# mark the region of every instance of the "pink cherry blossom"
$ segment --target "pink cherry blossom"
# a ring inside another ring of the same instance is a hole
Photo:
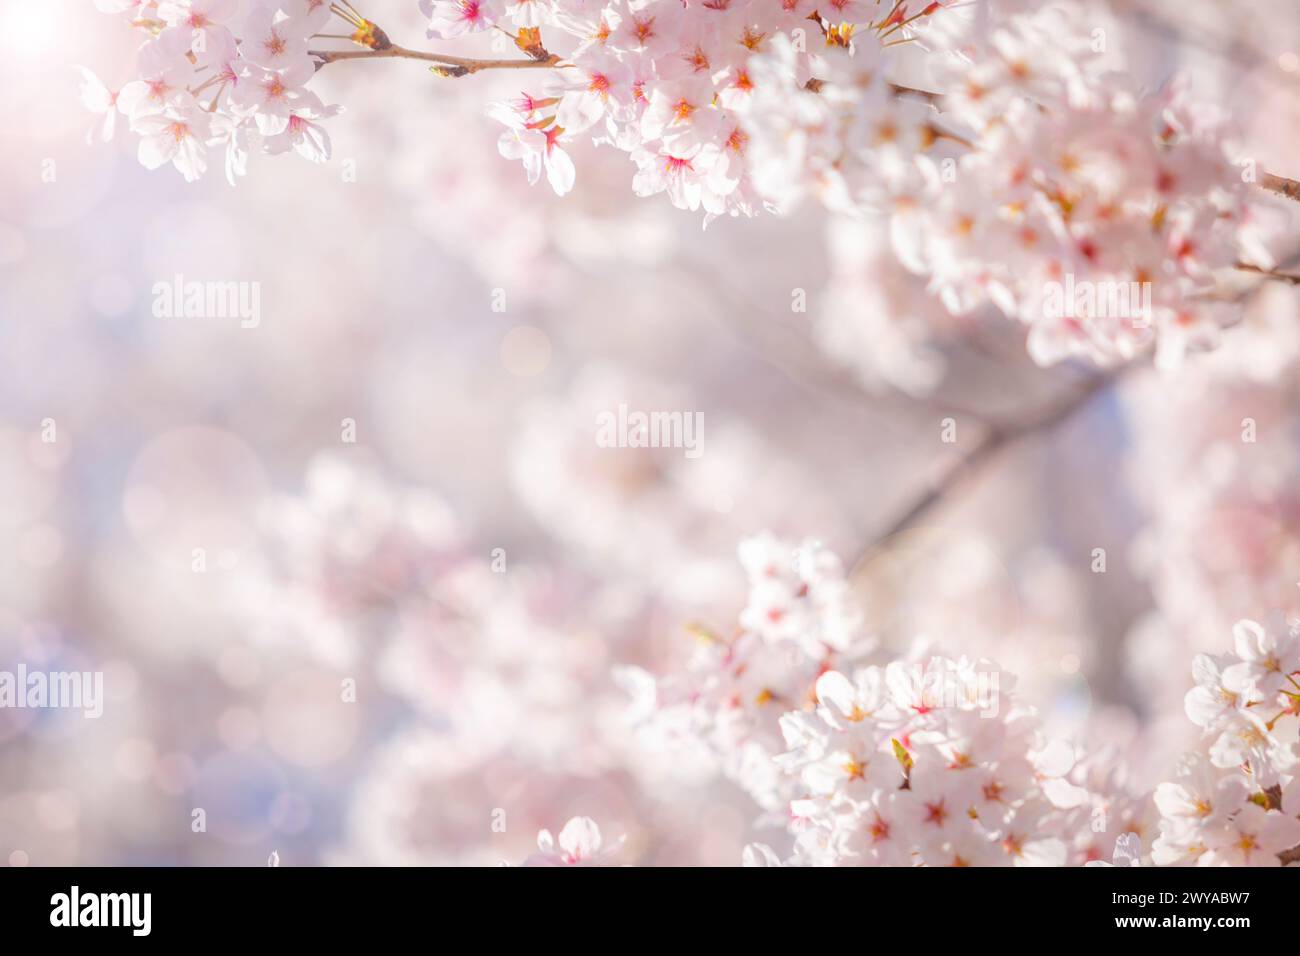
[[[539,832],[537,842],[539,852],[525,860],[523,866],[602,866],[618,849],[617,845],[603,849],[600,829],[594,821],[585,817],[574,817],[567,822],[560,832],[557,840],[549,831],[544,829]]]

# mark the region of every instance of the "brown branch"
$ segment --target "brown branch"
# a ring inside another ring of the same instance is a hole
[[[1262,188],[1269,191],[1294,201],[1300,202],[1300,181],[1279,176],[1265,172],[1258,184]]]
[[[1117,14],[1121,13],[1126,17],[1130,17],[1141,27],[1164,39],[1179,43],[1189,43],[1206,52],[1236,64],[1252,68],[1257,67],[1265,53],[1239,36],[1231,38],[1217,21],[1205,22],[1202,18],[1198,23],[1185,14],[1175,19],[1134,0],[1111,0]],[[1220,38],[1224,39],[1222,43],[1213,42]]]
[[[961,456],[904,511],[894,518],[886,528],[882,529],[859,557],[859,561],[882,543],[917,524],[928,513],[936,507],[959,485],[970,475],[978,471],[984,462],[1008,442],[1010,433],[991,426],[984,433],[974,447]]]
[[[895,95],[904,96],[911,96],[923,99],[931,103],[935,103],[942,99],[944,94],[914,88],[894,83],[890,83],[890,88]]]
[[[336,61],[393,58],[419,60],[436,64],[447,68],[446,75],[462,76],[490,69],[530,69],[551,68],[560,63],[560,56],[543,52],[544,56],[527,59],[476,59],[407,49],[395,44],[383,48],[340,51],[308,51],[310,55],[320,60],[322,66]]]
[[[1300,286],[1300,275],[1262,268],[1248,263],[1238,262],[1233,267],[1238,271],[1253,274],[1274,280]]]
[[[923,99],[931,103],[935,103],[942,98],[944,94],[936,92],[926,91],[894,83],[889,83],[890,89],[896,96],[911,96]],[[804,83],[803,88],[811,93],[819,93],[826,81],[815,78],[810,78]]]

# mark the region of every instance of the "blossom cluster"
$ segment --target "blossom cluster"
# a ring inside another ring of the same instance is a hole
[[[1049,763],[1056,754],[1039,739],[1032,712],[1016,704],[1007,689],[1011,677],[986,662],[931,657],[856,670],[851,678],[833,670],[816,682],[816,710],[791,712],[781,719],[788,750],[776,760],[787,773],[796,774],[806,794],[790,804],[797,838],[793,863],[812,865],[936,865],[947,866],[1064,865],[1067,859],[1068,810],[1086,798]],[[758,854],[769,862],[773,855],[763,848]],[[1053,793],[1065,806],[1052,803]]]
[[[355,633],[386,625],[405,599],[464,562],[463,532],[448,505],[435,494],[419,489],[395,487],[370,468],[360,467],[338,456],[320,455],[308,467],[303,495],[271,498],[261,507],[262,550],[233,584],[233,603],[248,610],[252,637],[270,650],[286,645],[303,648],[323,660],[349,665],[359,657]]]
[[[658,744],[682,746],[702,742],[717,760],[722,772],[739,784],[767,811],[782,814],[797,791],[793,780],[772,761],[784,748],[781,715],[814,700],[817,680],[831,668],[865,658],[875,643],[864,631],[837,558],[813,539],[795,546],[767,534],[744,541],[738,551],[750,583],[748,600],[740,615],[738,632],[727,638],[699,625],[691,627],[700,644],[684,672],[658,681],[640,669],[626,668],[618,676],[632,693],[634,714],[649,739]]]
[[[779,36],[751,64],[758,82],[747,118],[752,166],[759,192],[785,206],[811,193],[834,210],[859,219],[874,212],[887,217],[894,250],[905,267],[923,277],[951,313],[961,316],[987,304],[1029,326],[1029,351],[1041,365],[1082,354],[1104,364],[1131,358],[1154,345],[1160,365],[1177,365],[1188,348],[1212,346],[1233,309],[1211,298],[1217,274],[1243,260],[1266,269],[1272,264],[1250,196],[1253,167],[1239,164],[1230,126],[1220,114],[1193,100],[1182,79],[1153,94],[1144,91],[1106,55],[1105,32],[1092,30],[1077,8],[1046,7],[1005,17],[985,35],[964,30],[957,41],[922,29],[917,44],[931,44],[930,70],[936,93],[923,92],[889,82],[890,52],[871,42],[834,45],[808,61]]]
[[[638,197],[665,194],[677,208],[705,211],[707,222],[718,215],[754,215],[766,208],[785,209],[807,187],[839,197],[847,191],[840,160],[856,149],[871,151],[871,175],[896,178],[933,139],[926,105],[897,98],[886,78],[889,44],[913,37],[919,23],[941,12],[944,4],[932,3],[909,15],[908,4],[864,0],[832,5],[829,19],[808,0],[788,0],[779,4],[742,0],[685,4],[663,0],[620,0],[592,10],[583,5],[524,3],[495,12],[492,4],[433,0],[432,37],[491,28],[505,15],[521,30],[551,24],[576,45],[537,90],[492,107],[493,114],[510,128],[500,142],[503,155],[522,158],[533,182],[544,167],[552,185],[561,195],[572,187],[573,165],[562,147],[583,133],[626,152],[637,167],[631,186]],[[885,128],[898,135],[887,143],[873,134]]]
[[[638,686],[643,695],[634,705],[658,745],[700,739],[715,753],[722,771],[744,787],[766,813],[759,823],[783,829],[792,845],[788,855],[759,843],[746,850],[746,862],[755,865],[1064,865],[1098,858],[1096,835],[1111,828],[1104,797],[1090,789],[1097,777],[1071,744],[1046,738],[1034,713],[1013,695],[1014,677],[986,660],[944,658],[919,641],[908,656],[880,663],[837,559],[813,541],[793,546],[766,535],[743,542],[739,552],[752,586],[735,638],[726,641],[707,632],[699,655],[682,675]],[[1116,836],[1128,825],[1116,800]]]
[[[1200,748],[1185,755],[1174,781],[1159,784],[1153,797],[1161,814],[1160,835],[1152,848],[1152,861],[1159,865],[1186,864],[1248,866],[1276,866],[1300,859],[1300,777],[1295,772],[1300,756],[1300,627],[1279,618],[1263,624],[1243,619],[1233,630],[1233,652],[1223,655],[1197,655],[1192,668],[1196,686],[1185,695],[1186,715],[1204,731]]]
[[[941,115],[975,145],[947,171],[922,157],[921,201],[905,193],[891,224],[895,248],[904,264],[927,275],[949,309],[960,314],[986,302],[1030,326],[1029,351],[1042,365],[1080,354],[1104,363],[1130,358],[1154,343],[1158,365],[1175,366],[1189,348],[1216,345],[1220,327],[1231,322],[1232,307],[1211,300],[1217,273],[1244,260],[1266,268],[1272,264],[1251,198],[1252,166],[1242,163],[1225,117],[1193,99],[1182,77],[1157,93],[1147,93],[1105,61],[1103,40],[1089,44],[1083,18],[1049,6],[1031,15],[1017,16],[991,34],[982,57],[955,69]]]
[[[887,229],[897,258],[956,316],[987,305],[1028,326],[1030,353],[1042,365],[1079,355],[1107,364],[1153,350],[1160,365],[1177,365],[1187,350],[1213,346],[1235,310],[1210,294],[1223,271],[1242,263],[1265,270],[1273,265],[1250,193],[1261,172],[1242,157],[1225,117],[1195,100],[1182,80],[1152,94],[1138,86],[1082,6],[992,1],[976,4],[732,0],[624,0],[594,5],[568,0],[420,0],[430,39],[464,41],[475,34],[506,33],[522,53],[515,62],[432,55],[444,76],[518,66],[523,92],[486,108],[504,127],[498,150],[562,196],[573,189],[577,171],[569,150],[583,138],[624,151],[635,165],[631,186],[638,197],[665,194],[675,206],[713,217],[788,210],[809,195],[866,229]],[[297,152],[316,162],[328,158],[329,139],[319,121],[339,112],[306,87],[316,71],[335,56],[319,42],[350,38],[364,54],[409,55],[351,5],[303,0],[95,0],[102,10],[124,14],[150,35],[139,51],[137,77],[115,91],[86,71],[82,95],[109,138],[118,112],[141,137],[139,159],[151,169],[171,162],[190,180],[202,175],[212,149],[224,149],[228,177],[245,173],[250,152]],[[934,377],[934,360],[914,333],[901,336],[901,355],[914,367],[892,376],[923,384]],[[346,23],[342,34],[324,32],[332,14]],[[897,82],[918,75],[930,90]]]
[[[322,28],[332,13],[327,0],[253,0],[252,5],[233,0],[94,0],[99,11],[122,15],[149,37],[138,50],[136,75],[119,87],[109,86],[83,66],[82,99],[101,119],[90,135],[112,139],[119,113],[139,139],[138,159],[149,170],[172,164],[189,182],[200,178],[208,168],[210,154],[224,152],[224,169],[230,182],[245,173],[251,152],[278,154],[293,151],[314,162],[324,162],[330,155],[330,139],[320,121],[340,113],[340,106],[326,104],[308,87],[318,64],[308,53],[308,40]]]
[[[623,738],[625,696],[610,677],[610,655],[638,656],[640,602],[565,565],[528,564],[503,549],[471,550],[469,522],[434,491],[393,481],[361,454],[322,453],[311,460],[302,494],[269,496],[260,509],[259,549],[244,557],[225,591],[257,656],[283,662],[301,658],[344,675],[409,719],[368,760],[349,813],[346,835],[332,851],[335,861],[380,860],[389,864],[487,864],[510,850],[491,846],[498,832],[480,824],[496,808],[510,815],[512,840],[519,822],[549,820],[559,801],[580,793],[589,814],[628,806],[631,750]],[[592,846],[585,830],[568,827],[541,849],[573,862]],[[651,779],[667,775],[667,767],[637,752],[634,771]]]
[[[1159,865],[1272,865],[1295,861],[1300,838],[1300,785],[1294,771],[1300,760],[1300,624],[1241,622],[1235,628],[1235,654],[1195,658],[1196,686],[1186,695],[1186,713],[1205,733],[1202,749],[1180,759],[1177,780],[1135,792],[1119,759],[1105,747],[1090,755],[1066,740],[1048,738],[1034,710],[1014,694],[1015,677],[989,661],[942,657],[919,640],[906,656],[876,664],[879,652],[861,637],[862,617],[853,612],[838,561],[810,541],[795,549],[766,535],[743,543],[740,553],[751,576],[751,594],[733,641],[711,637],[686,674],[640,686],[644,696],[634,705],[661,745],[701,739],[716,755],[723,771],[745,787],[765,812],[758,824],[784,830],[788,853],[758,842],[745,850],[746,865],[839,866],[1062,866],[1145,859]]]

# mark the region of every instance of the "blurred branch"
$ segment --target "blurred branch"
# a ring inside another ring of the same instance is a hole
[[[1300,181],[1264,172],[1258,184],[1264,189],[1295,201],[1300,201]]]
[[[1211,24],[1194,22],[1184,11],[1182,20],[1176,21],[1153,9],[1149,3],[1126,0],[1111,0],[1117,13],[1121,11],[1141,27],[1159,36],[1176,42],[1189,43],[1208,53],[1240,65],[1254,68],[1258,66],[1263,55],[1262,51],[1238,37],[1233,37],[1226,43],[1211,42],[1211,38],[1227,37],[1224,21],[1218,21]]]
[[[891,82],[890,87],[894,94],[902,96],[908,96],[922,99],[933,104],[942,99],[943,93],[928,91],[906,86]],[[809,80],[809,85],[817,81]]]
[[[977,442],[967,450],[955,461],[909,506],[878,533],[856,559],[855,565],[890,538],[915,526],[931,512],[952,497],[953,493],[1005,450],[1032,436],[1050,432],[1089,405],[1095,397],[1108,391],[1132,370],[1143,366],[1135,359],[1125,365],[1093,377],[1083,386],[1022,423],[988,426]]]
[[[1257,184],[1260,188],[1294,201],[1300,202],[1300,181],[1263,171]],[[944,94],[920,90],[891,83],[891,88],[896,95],[918,97],[932,104],[939,102]],[[929,129],[931,134],[940,138],[951,140],[971,149],[977,149],[976,144],[960,136],[931,125]],[[820,81],[809,81],[809,84]]]
[[[1300,276],[1286,271],[1300,266],[1300,252],[1293,251],[1282,258],[1281,262],[1275,269],[1267,270],[1242,262],[1235,264],[1234,270],[1251,275],[1258,275],[1264,278],[1300,285]],[[1216,289],[1210,292],[1190,296],[1190,298],[1217,302],[1243,304],[1252,298],[1265,284],[1261,282],[1247,285],[1234,291]],[[1223,326],[1227,328],[1234,327],[1240,320],[1240,316],[1237,321]]]
[[[1300,285],[1300,276],[1275,270],[1266,269],[1239,261],[1235,266],[1235,270],[1261,276],[1266,278],[1284,282],[1294,285]]]

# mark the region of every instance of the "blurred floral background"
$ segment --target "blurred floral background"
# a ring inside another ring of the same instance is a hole
[[[703,634],[731,632],[747,595],[737,544],[757,533],[818,540],[842,559],[850,586],[881,646],[901,651],[922,634],[954,653],[997,659],[1055,736],[1123,751],[1134,790],[1150,790],[1196,738],[1181,709],[1194,653],[1224,649],[1237,618],[1300,610],[1300,288],[1241,277],[1242,318],[1217,349],[1163,372],[1142,361],[1101,373],[1085,363],[1037,368],[1025,352],[1023,331],[999,316],[947,316],[862,225],[815,210],[713,221],[629,194],[632,164],[618,151],[574,146],[578,183],[562,200],[496,153],[498,131],[482,104],[519,92],[509,73],[441,79],[414,62],[337,63],[313,81],[324,99],[348,105],[331,123],[330,161],[260,160],[233,189],[218,173],[195,183],[142,169],[125,139],[88,147],[76,65],[116,79],[130,75],[138,40],[84,2],[3,0],[0,72],[10,102],[0,197],[0,666],[104,672],[105,714],[0,709],[0,864],[264,864],[492,864],[525,858],[541,830],[591,816],[627,864],[736,865],[756,832],[754,802],[699,748],[668,746],[636,726],[625,674],[679,669]],[[1300,176],[1300,19],[1291,0],[1236,5],[1236,16],[1215,0],[1113,2],[1137,78],[1155,86],[1180,69],[1243,126],[1263,168]],[[599,448],[595,416],[619,406],[701,412],[704,450]],[[259,283],[261,322],[155,316],[153,286],[175,278]],[[411,1],[371,0],[363,11],[415,46],[427,23]],[[1258,423],[1255,443],[1239,440],[1245,417]]]

